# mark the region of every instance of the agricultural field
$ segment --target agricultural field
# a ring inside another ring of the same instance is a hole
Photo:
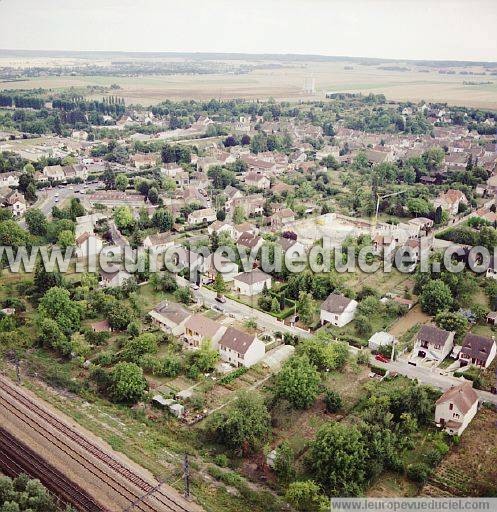
[[[297,101],[323,98],[327,92],[384,93],[389,100],[447,102],[448,104],[497,109],[497,77],[485,76],[481,84],[475,81],[475,85],[465,85],[468,76],[455,74],[440,74],[437,69],[406,65],[407,71],[381,69],[381,67],[356,63],[352,66],[344,66],[344,62],[308,62],[287,63],[271,69],[257,69],[245,74],[206,74],[120,77],[116,76],[53,76],[32,78],[15,82],[15,87],[21,89],[33,89],[40,88],[58,90],[72,87],[105,86],[116,84],[120,86],[119,95],[125,99],[127,104],[153,105],[165,100],[227,98],[261,99],[272,97],[278,100]],[[309,77],[315,78],[315,95],[303,93],[304,80]],[[13,82],[0,83],[0,90],[13,88]],[[100,99],[101,93],[94,97]]]
[[[438,467],[429,481],[422,490],[422,495],[439,497],[458,496],[495,496],[495,483],[497,479],[497,447],[495,441],[497,433],[497,411],[483,408],[478,414],[464,433],[458,446],[454,446],[449,453]]]

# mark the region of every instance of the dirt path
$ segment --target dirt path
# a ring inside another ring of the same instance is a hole
[[[419,304],[417,304],[405,315],[392,325],[389,331],[389,333],[397,337],[401,336],[403,334],[416,324],[425,324],[431,320],[430,316],[422,312]]]

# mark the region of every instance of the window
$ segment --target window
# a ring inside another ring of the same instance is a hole
[[[449,410],[453,410],[453,405],[451,402],[449,405]]]

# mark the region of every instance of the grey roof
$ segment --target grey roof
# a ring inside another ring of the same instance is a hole
[[[253,342],[255,338],[255,336],[231,327],[228,327],[226,331],[220,340],[218,345],[229,348],[235,351],[240,354],[245,354]]]
[[[341,294],[331,293],[327,298],[321,305],[321,309],[331,313],[339,314],[343,313],[352,301],[352,299],[350,299]]]
[[[180,305],[178,303],[166,301],[162,301],[155,307],[153,311],[154,311],[163,317],[178,325],[191,316],[191,313]]]
[[[467,333],[463,341],[461,353],[484,362],[486,362],[490,354],[490,352],[495,341],[494,339],[488,338],[471,333]]]
[[[417,338],[419,341],[423,341],[433,345],[444,345],[446,341],[451,334],[451,332],[444,330],[432,325],[423,325],[418,333]]]
[[[243,282],[246,284],[250,285],[261,282],[265,281],[271,278],[271,276],[265,273],[258,269],[255,269],[249,272],[245,272],[241,273],[234,277],[235,280]]]

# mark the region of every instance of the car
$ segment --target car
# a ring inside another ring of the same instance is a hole
[[[195,290],[199,290],[199,286],[196,284],[194,283],[190,285],[191,289]]]
[[[223,296],[216,296],[215,300],[220,303],[226,303],[226,298]]]
[[[390,362],[388,358],[387,358],[381,354],[377,354],[375,357],[376,360],[384,363],[388,363]]]
[[[213,309],[222,313],[224,313],[224,309],[223,307],[216,304],[212,306],[212,310]]]
[[[54,202],[57,203],[59,202],[59,198],[57,197],[55,197]]]

